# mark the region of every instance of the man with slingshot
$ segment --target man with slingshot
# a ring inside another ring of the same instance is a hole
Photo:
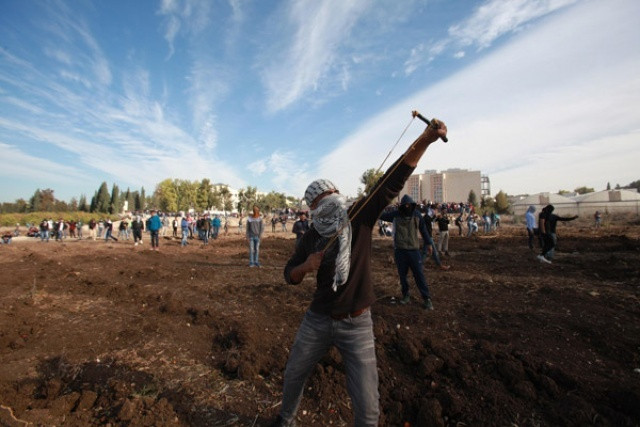
[[[434,119],[430,123],[415,111],[413,115],[430,124],[402,156],[387,170],[366,198],[359,200],[347,210],[346,200],[331,181],[323,179],[312,182],[305,191],[305,200],[309,207],[313,222],[310,230],[305,233],[285,267],[284,276],[288,284],[300,284],[307,273],[315,273],[317,282],[315,293],[298,331],[285,369],[282,406],[274,426],[294,426],[296,413],[302,397],[305,382],[322,356],[334,345],[341,352],[347,378],[347,390],[352,400],[356,426],[377,426],[379,415],[378,379],[371,312],[370,308],[375,300],[370,264],[371,260],[372,232],[381,213],[399,193],[429,145],[441,138],[446,142],[447,129],[444,123]]]

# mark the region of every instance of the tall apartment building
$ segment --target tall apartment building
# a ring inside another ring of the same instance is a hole
[[[413,174],[407,181],[399,197],[407,194],[417,201],[448,202],[466,202],[472,189],[479,199],[490,194],[489,180],[487,176],[482,176],[480,171],[471,171],[463,169],[449,169],[444,171],[438,172],[435,170],[427,170],[422,174]]]

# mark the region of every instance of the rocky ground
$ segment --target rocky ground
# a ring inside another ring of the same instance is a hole
[[[134,248],[132,242],[72,241],[43,243],[24,237],[0,248],[0,425],[121,425],[266,426],[278,412],[281,397],[282,377],[290,346],[315,286],[310,276],[298,287],[284,284],[282,269],[295,244],[290,233],[269,233],[263,240],[261,251],[262,268],[248,268],[246,242],[233,232],[204,248],[196,241],[181,249],[178,239],[162,238],[160,252],[150,252],[148,243]],[[594,231],[581,223],[561,224],[559,250],[553,265],[541,264],[527,247],[522,227],[504,227],[496,234],[471,238],[452,237],[448,271],[437,270],[431,262],[426,268],[436,310],[424,312],[413,286],[414,301],[407,306],[398,305],[399,287],[389,238],[374,237],[373,268],[378,299],[372,308],[380,377],[381,425],[451,426],[640,425],[640,225],[636,222]],[[339,353],[333,349],[322,359],[308,383],[298,417],[299,426],[351,425],[353,420]]]

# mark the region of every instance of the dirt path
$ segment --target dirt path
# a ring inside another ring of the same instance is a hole
[[[261,249],[262,268],[248,268],[246,243],[234,233],[203,248],[197,241],[182,249],[177,240],[163,239],[159,254],[126,242],[69,241],[62,243],[17,240],[0,248],[0,425],[197,425],[266,426],[279,409],[284,367],[294,335],[313,292],[314,281],[309,277],[299,286],[285,285],[281,271],[293,247],[292,234],[276,233],[264,238]],[[540,264],[526,247],[521,229],[504,229],[497,235],[469,239],[452,236],[449,272],[426,267],[436,310],[423,312],[413,287],[414,302],[405,307],[396,304],[399,288],[390,239],[374,238],[374,274],[378,299],[373,309],[380,382],[382,425],[553,425],[640,425],[640,244],[637,226],[594,232],[578,227],[562,227],[558,257],[553,265]],[[300,426],[350,425],[353,421],[339,353],[333,349],[319,364],[309,382],[299,413]]]

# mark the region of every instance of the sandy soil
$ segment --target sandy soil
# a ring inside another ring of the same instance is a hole
[[[234,231],[205,247],[196,241],[181,249],[178,240],[162,238],[160,253],[150,251],[147,235],[144,246],[134,247],[132,242],[74,241],[41,243],[26,237],[0,247],[0,425],[125,425],[266,426],[279,410],[283,371],[296,330],[311,297],[315,281],[309,277],[299,286],[286,285],[281,271],[295,244],[290,233],[271,233],[263,239],[261,254],[262,268],[249,268],[246,244]],[[378,298],[373,307],[382,409],[381,425],[447,426],[640,425],[640,226],[611,227],[597,232],[579,224],[561,225],[559,251],[553,265],[541,264],[527,247],[522,228],[502,228],[499,234],[470,238],[452,237],[448,271],[440,271],[430,262],[426,267],[436,310],[424,312],[413,287],[414,302],[405,307],[396,303],[400,292],[389,238],[374,237],[373,268]],[[300,426],[350,425],[353,421],[339,353],[334,349],[319,363],[309,382],[298,416]]]

